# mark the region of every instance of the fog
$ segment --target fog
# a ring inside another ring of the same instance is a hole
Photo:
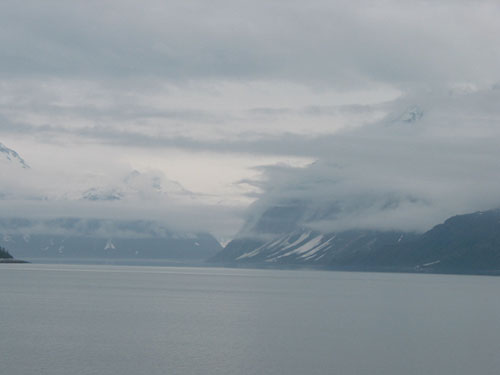
[[[154,220],[180,231],[208,231],[223,239],[234,236],[245,222],[270,207],[292,201],[303,201],[309,208],[303,224],[326,231],[355,228],[425,230],[452,215],[499,206],[499,81],[500,47],[498,43],[500,6],[495,1],[385,1],[243,2],[239,1],[191,2],[150,0],[140,3],[129,1],[90,1],[79,4],[65,2],[5,1],[0,5],[0,142],[19,153],[32,168],[24,169],[0,155],[0,217],[54,218],[68,217],[139,220]],[[335,207],[335,214],[326,212],[326,207]]]

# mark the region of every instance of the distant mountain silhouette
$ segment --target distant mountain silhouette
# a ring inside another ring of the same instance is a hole
[[[222,249],[217,240],[209,234],[203,233],[179,233],[171,231],[154,222],[142,221],[115,221],[93,219],[61,218],[38,223],[27,219],[0,219],[0,244],[8,248],[16,258],[50,258],[73,259],[79,258],[108,259],[167,259],[190,260],[205,260],[212,256]]]
[[[14,258],[12,256],[5,248],[1,247],[0,248],[0,259],[10,259]]]

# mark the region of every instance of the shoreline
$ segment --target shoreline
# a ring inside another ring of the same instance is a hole
[[[0,259],[0,264],[16,264],[27,263],[31,263],[27,261],[10,258],[6,258],[4,259]]]

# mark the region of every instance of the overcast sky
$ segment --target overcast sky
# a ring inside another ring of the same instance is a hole
[[[0,142],[19,153],[31,167],[28,171],[2,163],[0,215],[154,218],[186,230],[209,230],[220,238],[234,236],[243,222],[248,205],[260,198],[253,208],[277,204],[284,199],[304,199],[315,205],[339,200],[345,204],[346,217],[316,224],[326,228],[368,227],[424,230],[452,214],[500,206],[500,141],[500,4],[496,1],[267,1],[127,1],[4,1],[0,3]],[[404,121],[415,106],[422,115],[414,122]],[[399,202],[393,210],[382,209],[388,198]],[[103,202],[84,197],[108,198],[116,193],[119,199]]]

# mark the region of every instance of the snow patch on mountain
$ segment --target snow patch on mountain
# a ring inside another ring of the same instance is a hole
[[[123,198],[123,193],[117,189],[113,188],[108,189],[102,188],[91,188],[86,191],[82,194],[82,199],[92,201],[110,201],[119,200]]]
[[[115,250],[116,248],[116,247],[112,241],[111,239],[108,239],[104,248],[104,250]]]
[[[151,171],[141,172],[137,170],[133,170],[122,179],[111,183],[109,185],[95,186],[85,190],[81,194],[81,199],[91,201],[118,201],[134,197],[144,199],[152,199],[162,197],[188,197],[194,194],[185,188],[179,183],[169,179],[159,172]]]
[[[30,168],[30,167],[20,155],[15,151],[7,147],[3,144],[0,141],[0,154],[2,157],[2,159],[16,164],[22,167],[23,168]]]
[[[399,120],[401,122],[412,124],[416,122],[422,118],[424,114],[423,110],[418,106],[413,106],[408,108],[405,112],[400,115]]]
[[[322,239],[323,239],[323,235],[319,235],[309,240],[305,243],[299,247],[282,255],[281,254],[278,258],[289,256],[293,254],[297,254],[300,255],[309,252],[320,244]]]

